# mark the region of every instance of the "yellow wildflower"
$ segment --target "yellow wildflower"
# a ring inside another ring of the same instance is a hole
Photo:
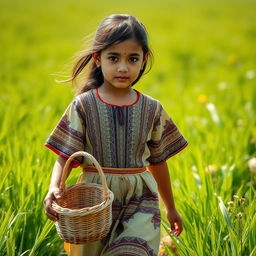
[[[198,99],[199,103],[203,103],[202,104],[207,102],[208,100],[208,98],[206,94],[200,94],[198,97]]]
[[[162,238],[162,239],[160,248],[158,256],[167,256],[168,254],[165,249],[165,245],[166,246],[171,250],[174,255],[178,255],[178,252],[176,247],[174,243],[173,242],[172,238],[168,235]],[[164,251],[163,249],[164,247]]]

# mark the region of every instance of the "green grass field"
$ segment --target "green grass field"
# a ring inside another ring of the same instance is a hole
[[[255,191],[256,173],[248,165],[248,161],[256,156],[256,18],[255,14],[256,2],[247,0],[201,1],[155,1],[151,0],[133,1],[86,1],[78,0],[14,1],[0,0],[0,24],[1,28],[0,43],[1,51],[0,66],[0,178],[0,255],[65,255],[62,242],[57,235],[54,225],[44,215],[43,200],[47,192],[56,155],[43,146],[47,138],[73,97],[73,90],[71,84],[57,84],[55,80],[65,79],[69,75],[74,55],[84,47],[86,36],[94,31],[103,18],[112,13],[130,13],[138,17],[147,27],[149,34],[149,39],[154,55],[154,64],[152,70],[134,87],[140,91],[160,100],[190,144],[184,151],[168,161],[176,206],[183,219],[184,230],[179,237],[172,240],[174,249],[161,249],[161,253],[167,253],[171,255],[216,256],[235,255],[251,256],[256,255],[256,216]],[[74,169],[69,180],[70,184],[75,182],[80,170]],[[162,205],[163,235],[167,225],[163,206]],[[231,200],[235,206],[229,206]]]

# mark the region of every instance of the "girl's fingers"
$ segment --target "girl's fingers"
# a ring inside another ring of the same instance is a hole
[[[174,220],[175,219],[169,218],[167,219],[169,219],[170,227],[170,232],[174,233],[175,232],[177,228],[176,229],[176,224]]]
[[[61,192],[59,191],[54,192],[53,194],[56,199],[60,199],[61,197]]]
[[[48,218],[54,221],[57,221],[58,220],[58,216],[57,212],[54,211],[51,207],[47,207],[45,210],[45,214],[46,214]]]
[[[180,234],[182,231],[183,230],[182,223],[178,221],[179,222],[175,222],[173,226],[171,221],[171,227],[170,232],[173,234],[177,236],[180,235]]]
[[[50,198],[46,198],[44,201],[45,214],[46,214],[48,218],[54,221],[58,220],[58,215],[56,211],[55,212],[51,206],[52,204],[52,199]]]
[[[175,230],[175,224],[173,220],[171,220],[170,223],[171,228],[172,232]]]
[[[54,221],[58,221],[58,219],[55,215],[51,214],[46,211],[45,213],[50,220]]]
[[[175,227],[176,225],[175,230],[174,232],[176,236],[177,234],[177,236],[181,233],[183,229],[181,221],[179,221],[175,223]]]

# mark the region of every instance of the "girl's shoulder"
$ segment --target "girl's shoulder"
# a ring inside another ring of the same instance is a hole
[[[160,107],[161,109],[162,105],[158,99],[154,98],[151,96],[147,94],[143,93],[140,92],[140,93],[144,99],[148,101],[150,103],[158,107],[159,109]]]
[[[159,99],[158,101],[156,98],[154,98],[151,96],[147,94],[143,93],[140,92],[141,96],[142,95],[149,100],[156,103],[159,103]]]
[[[87,91],[75,96],[73,99],[73,103],[74,102],[77,104],[81,104],[85,101],[87,101],[92,98],[92,89],[88,91]]]

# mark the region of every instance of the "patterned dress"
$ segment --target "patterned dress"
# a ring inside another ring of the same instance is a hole
[[[56,153],[68,157],[76,151],[86,151],[95,157],[104,170],[109,189],[113,191],[115,197],[112,208],[113,212],[113,223],[109,235],[102,240],[87,244],[78,245],[64,243],[68,255],[75,256],[122,256],[126,255],[151,256],[157,256],[160,240],[160,227],[161,219],[159,207],[157,182],[146,167],[150,165],[160,164],[186,147],[188,143],[163,107],[159,101],[136,90],[137,99],[133,104],[120,106],[110,104],[105,102],[101,99],[97,89],[93,89],[74,98],[47,140],[45,145]],[[82,166],[83,170],[77,182],[101,183],[99,175],[90,167],[92,163],[77,157],[74,167]]]

